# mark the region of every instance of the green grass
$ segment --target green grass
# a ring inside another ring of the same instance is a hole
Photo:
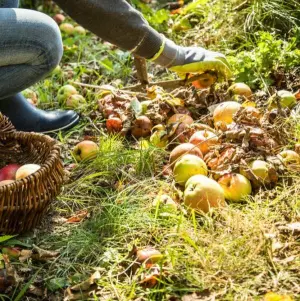
[[[62,193],[53,204],[41,227],[33,234],[17,238],[29,243],[33,243],[44,249],[59,250],[60,254],[53,262],[41,263],[28,261],[22,264],[15,262],[14,266],[23,278],[15,291],[10,293],[10,298],[0,295],[3,300],[18,300],[26,295],[31,300],[42,300],[26,292],[30,281],[37,287],[49,287],[49,283],[56,282],[72,285],[86,279],[98,268],[101,275],[98,293],[89,300],[180,300],[184,295],[197,294],[199,300],[236,300],[240,301],[259,300],[269,291],[290,295],[300,301],[299,281],[300,267],[299,255],[300,247],[298,234],[283,230],[279,227],[300,220],[300,178],[294,175],[293,185],[287,185],[288,179],[282,179],[277,188],[270,191],[262,191],[241,204],[230,204],[224,209],[201,215],[186,211],[181,207],[176,210],[162,205],[154,207],[153,202],[158,195],[168,194],[174,199],[178,198],[172,187],[171,179],[164,177],[161,173],[169,155],[166,151],[152,147],[142,150],[138,148],[136,141],[115,136],[108,136],[103,129],[104,120],[99,117],[91,123],[90,114],[97,109],[98,93],[93,90],[77,88],[85,96],[88,104],[79,112],[83,115],[80,125],[67,133],[60,133],[57,137],[62,146],[64,163],[68,165],[75,162],[70,153],[74,145],[86,135],[95,136],[100,148],[97,158],[93,161],[80,163],[69,175],[70,179],[64,186]],[[263,73],[265,83],[269,77],[264,67],[278,69],[277,63],[287,66],[287,58],[293,57],[291,43],[266,33],[258,42],[251,39],[241,41],[245,36],[240,27],[230,31],[225,22],[231,24],[236,16],[231,10],[241,2],[226,2],[226,7],[214,0],[208,11],[206,1],[194,1],[186,14],[193,13],[190,30],[168,34],[184,44],[200,42],[204,36],[214,39],[206,43],[216,49],[231,49],[232,62],[238,72],[248,64],[244,60],[253,45],[250,69],[255,71],[250,74],[255,80]],[[98,41],[90,33],[86,37],[64,37],[64,45],[76,46],[67,50],[62,63],[63,74],[49,76],[45,81],[35,86],[43,108],[56,108],[60,106],[56,98],[57,91],[62,85],[72,81],[80,81],[98,85],[112,83],[120,88],[135,81],[132,72],[132,59],[128,53],[124,53]],[[145,290],[140,284],[140,276],[144,271],[142,266],[134,276],[130,273],[133,260],[128,255],[133,246],[141,247],[152,246],[161,251],[164,256],[160,264],[165,273],[155,288]],[[78,224],[66,224],[60,219],[69,217],[80,210],[86,210],[90,213],[87,219]],[[296,136],[291,145],[300,139],[298,116],[291,122]],[[54,296],[62,301],[64,289],[49,291],[45,301]],[[150,71],[157,77],[169,78],[175,75],[162,73],[160,69],[151,67]],[[209,20],[213,12],[219,16],[224,15],[224,9],[230,13],[221,19]],[[271,63],[265,61],[268,51],[273,55]],[[198,20],[202,16],[205,23],[193,23],[194,17]],[[164,20],[158,27],[165,27]],[[240,34],[240,40],[235,37]]]

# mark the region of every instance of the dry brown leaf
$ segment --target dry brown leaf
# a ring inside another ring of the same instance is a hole
[[[101,272],[97,271],[93,274],[92,274],[90,278],[70,288],[72,292],[73,291],[87,291],[92,289],[93,290],[97,287],[96,283],[101,277],[100,273]]]
[[[87,217],[88,217],[88,213],[89,214],[87,210],[83,210],[79,211],[72,216],[66,220],[66,223],[78,223],[82,221]]]
[[[55,251],[51,251],[42,249],[35,245],[32,246],[34,247],[31,258],[34,260],[41,261],[49,261],[55,259],[59,254],[59,252]]]

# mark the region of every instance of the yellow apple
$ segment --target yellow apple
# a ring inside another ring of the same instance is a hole
[[[2,180],[4,181],[0,181],[0,187],[3,186],[8,185],[15,182],[14,180]]]
[[[213,145],[218,144],[218,138],[215,133],[212,132],[207,130],[202,130],[204,131],[198,131],[193,134],[189,141],[191,143],[198,147],[202,154],[204,155],[208,153],[209,149],[209,147]]]
[[[34,173],[40,169],[41,167],[40,165],[36,164],[28,164],[21,166],[17,171],[15,176],[16,180],[19,180],[24,178]]]
[[[68,23],[62,23],[60,26],[60,28],[61,32],[65,33],[69,35],[72,35],[74,32],[74,26],[72,24]]]
[[[185,154],[187,155],[182,156],[176,163],[173,170],[175,182],[183,186],[189,178],[193,176],[198,174],[207,175],[208,171],[207,172],[207,167],[205,163],[202,159],[195,155],[189,154]]]
[[[228,101],[220,104],[215,108],[213,115],[214,123],[221,122],[225,122],[223,123],[229,124],[233,122],[233,117],[236,112],[241,108],[241,104],[237,103],[239,102],[232,101]]]
[[[81,26],[75,26],[74,31],[75,34],[84,35],[86,35],[86,30]]]
[[[245,97],[250,99],[252,95],[252,91],[250,87],[247,85],[243,83],[236,83],[232,85],[231,85],[228,90],[228,93],[232,95],[236,95],[245,96]]]
[[[99,149],[98,145],[94,142],[89,140],[84,140],[76,145],[73,151],[74,156],[75,158],[78,162],[81,161],[86,160],[93,159],[97,156]]]
[[[280,152],[278,156],[286,166],[291,167],[295,167],[298,169],[299,169],[300,161],[300,155],[294,151],[290,150],[285,150],[281,152]]]
[[[221,177],[218,181],[218,182],[221,186],[223,188],[224,194],[226,199],[233,202],[238,202],[242,200],[247,196],[251,194],[252,190],[252,187],[250,181],[244,176],[240,174],[236,174],[232,173],[231,174],[227,174]]]
[[[252,162],[251,162],[248,167],[259,180],[266,183],[270,182],[269,171],[272,166],[268,163],[266,161],[260,160],[256,160]],[[247,176],[245,171],[243,170],[240,171],[242,175]]]
[[[225,206],[225,199],[223,190],[221,186],[214,180],[207,177],[203,175],[194,175],[186,182],[184,194],[184,203],[189,207],[198,211],[202,211],[206,213],[209,212],[210,208],[217,207],[221,207]]]

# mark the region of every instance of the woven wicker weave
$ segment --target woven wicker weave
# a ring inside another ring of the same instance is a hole
[[[33,163],[41,165],[41,168],[33,174],[21,180],[19,180],[11,184],[0,187],[0,234],[10,234],[19,233],[30,230],[38,224],[46,211],[50,202],[59,194],[63,181],[64,172],[60,156],[60,150],[55,140],[42,134],[17,132],[6,117],[0,114],[0,168],[10,163],[26,164]]]

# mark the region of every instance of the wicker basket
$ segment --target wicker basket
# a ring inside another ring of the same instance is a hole
[[[33,163],[41,165],[41,168],[33,174],[23,179],[11,184],[0,187],[0,234],[10,234],[19,233],[30,230],[38,224],[46,211],[49,204],[59,193],[63,182],[64,172],[60,156],[60,150],[55,140],[42,134],[17,132],[7,118],[0,113],[0,168],[10,163],[26,164]]]

